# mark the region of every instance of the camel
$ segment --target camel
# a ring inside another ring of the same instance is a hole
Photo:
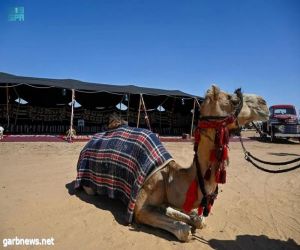
[[[229,94],[220,90],[217,86],[213,85],[207,92],[200,109],[201,115],[204,119],[197,128],[195,132],[195,156],[190,166],[186,167],[181,166],[172,159],[152,173],[144,182],[138,193],[133,212],[134,219],[136,223],[149,225],[153,227],[162,229],[167,231],[174,235],[178,240],[184,242],[188,241],[191,235],[190,231],[203,228],[205,224],[204,217],[208,215],[213,204],[214,200],[217,195],[218,183],[226,183],[226,167],[229,163],[229,159],[227,150],[228,144],[228,131],[253,120],[267,120],[269,112],[267,105],[263,98],[256,95],[249,95],[243,94],[243,98],[238,94]],[[88,186],[83,185],[84,191],[90,195],[95,195],[97,191]],[[233,115],[239,105],[241,109],[237,117]],[[116,122],[118,126],[122,122]]]

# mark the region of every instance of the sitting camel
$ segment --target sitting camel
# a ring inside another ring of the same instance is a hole
[[[116,122],[119,127],[97,135],[85,146],[80,155],[77,168],[76,188],[81,187],[90,195],[99,194],[106,194],[112,198],[118,198],[128,204],[128,223],[134,218],[136,223],[145,224],[168,231],[177,237],[182,242],[188,241],[191,229],[202,228],[204,224],[204,217],[208,215],[218,192],[218,183],[226,183],[226,167],[228,163],[228,145],[229,131],[254,120],[266,120],[268,116],[268,109],[265,101],[257,95],[241,95],[240,91],[235,94],[227,94],[215,86],[208,90],[201,107],[201,118],[195,133],[195,154],[194,159],[190,167],[185,168],[176,163],[160,143],[156,135],[145,129],[131,128]],[[148,166],[136,174],[136,179],[131,178],[134,173],[122,173],[123,169],[120,163],[126,162],[132,171],[136,167],[135,163],[139,166],[138,157]],[[132,157],[123,152],[114,154],[114,150],[120,146],[124,152],[125,150],[140,152]],[[107,151],[98,148],[104,145],[111,146],[110,151],[112,155],[107,155],[106,163],[101,157],[106,155]],[[139,155],[141,150],[146,150],[150,148],[151,156]],[[124,144],[125,141],[130,141],[134,146],[139,145],[138,149]],[[149,146],[154,142],[158,143],[154,149]],[[121,176],[111,178],[112,172]],[[153,161],[157,166],[149,167]],[[118,136],[118,141],[112,141]],[[99,173],[99,169],[105,172]],[[143,136],[139,136],[142,131]]]

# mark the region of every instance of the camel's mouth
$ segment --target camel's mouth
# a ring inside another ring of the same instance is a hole
[[[249,108],[250,108],[252,115],[251,120],[254,121],[267,121],[269,117],[269,110],[266,102],[262,97],[252,94],[244,94],[244,100]]]
[[[252,107],[252,112],[254,115],[253,114],[254,119],[252,120],[257,121],[267,121],[269,118],[269,110],[266,104],[260,105],[262,104],[255,106],[257,107]]]
[[[258,112],[257,110],[257,116],[258,116],[260,121],[267,121],[269,118],[269,110],[265,111],[263,111],[259,110]]]

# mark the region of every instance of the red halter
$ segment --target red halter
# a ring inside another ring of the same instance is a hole
[[[215,147],[210,153],[210,168],[206,172],[204,178],[209,181],[211,174],[211,167],[213,163],[217,163],[216,170],[215,179],[216,177],[216,182],[222,184],[226,183],[226,177],[225,162],[228,158],[229,131],[227,126],[235,121],[235,116],[230,116],[222,120],[204,121],[206,120],[199,121],[198,126],[195,132],[195,149],[196,149],[195,153],[197,153],[197,149],[201,138],[201,130],[211,128],[216,130],[215,141],[214,140]]]
[[[194,145],[195,157],[194,159],[199,166],[197,154],[198,146],[201,139],[201,130],[211,128],[216,130],[216,133],[214,143],[215,147],[210,154],[210,166],[203,178],[201,173],[198,172],[198,180],[196,179],[191,183],[186,194],[186,198],[183,207],[184,211],[188,213],[192,210],[194,204],[197,199],[198,195],[198,184],[203,194],[203,198],[198,208],[198,214],[201,215],[208,216],[215,199],[217,198],[218,186],[213,194],[207,195],[204,186],[204,179],[209,180],[211,176],[211,167],[214,163],[216,165],[215,178],[216,182],[222,184],[226,183],[226,175],[225,162],[228,158],[229,132],[227,126],[235,121],[236,119],[234,115],[232,115],[220,120],[200,120],[197,127],[195,131],[195,141]]]

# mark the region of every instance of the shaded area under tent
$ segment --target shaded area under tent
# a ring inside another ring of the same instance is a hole
[[[175,135],[190,134],[193,129],[193,124],[197,119],[199,112],[199,106],[203,99],[177,90],[166,90],[140,87],[132,85],[127,85],[123,86],[84,82],[71,79],[54,79],[18,76],[5,73],[0,73],[0,125],[4,126],[6,133],[15,134],[65,134],[67,130],[71,127],[75,129],[78,135],[87,135],[96,133],[105,130],[109,115],[114,112],[120,114],[124,120],[127,120],[130,126],[136,126],[151,129],[152,131],[161,135]]]

